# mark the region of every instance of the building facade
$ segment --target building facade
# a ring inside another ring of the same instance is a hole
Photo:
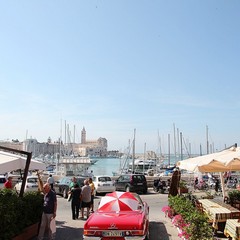
[[[107,157],[108,152],[107,149],[108,146],[107,139],[101,137],[95,140],[87,140],[85,127],[82,128],[81,135],[81,143],[73,143],[69,142],[64,144],[63,142],[59,140],[53,143],[50,136],[45,143],[41,143],[36,140],[38,139],[27,139],[22,142],[16,141],[4,141],[0,142],[0,145],[6,147],[29,152],[32,152],[33,156],[39,156],[44,155],[42,156],[48,155],[58,157],[61,155],[78,156],[103,157]]]

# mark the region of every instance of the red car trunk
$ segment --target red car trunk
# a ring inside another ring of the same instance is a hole
[[[142,229],[143,227],[143,213],[144,212],[140,211],[131,212],[133,211],[129,212],[123,212],[119,213],[113,212],[105,213],[107,212],[96,212],[91,215],[86,223],[84,227],[84,229],[91,229],[108,230],[112,230],[116,229],[121,230],[133,230]]]

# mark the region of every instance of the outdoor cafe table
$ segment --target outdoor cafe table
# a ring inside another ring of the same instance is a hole
[[[224,223],[228,220],[226,219],[231,219],[233,213],[237,213],[240,214],[240,210],[237,209],[233,207],[232,206],[220,201],[221,200],[213,199],[199,199],[198,201],[202,204],[204,212],[206,213],[213,224],[211,225],[216,229],[218,229],[218,223]]]
[[[238,219],[227,219],[226,224],[224,229],[224,233],[227,237],[231,237],[234,240],[240,240],[240,222],[238,222]]]

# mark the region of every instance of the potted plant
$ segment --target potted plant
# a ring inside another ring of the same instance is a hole
[[[233,190],[228,192],[229,200],[231,205],[235,203],[240,203],[240,191],[238,190]]]
[[[179,185],[179,194],[184,193],[188,193],[187,182],[183,180],[180,180]]]

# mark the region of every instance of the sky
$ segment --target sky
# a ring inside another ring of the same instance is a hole
[[[181,140],[183,152],[199,153],[201,145],[204,154],[207,150],[207,139],[213,152],[240,142],[240,99],[239,95],[240,83],[239,79],[240,73],[240,2],[236,0],[189,1],[183,0],[164,1],[160,0],[84,0],[63,0],[21,1],[0,1],[0,97],[0,137],[1,141],[16,139],[23,141],[27,138],[34,138],[41,142],[46,142],[49,136],[54,141],[65,138],[65,126],[68,126],[70,136],[80,143],[81,129],[85,127],[88,140],[102,138],[108,139],[108,150],[118,150],[124,152],[135,136],[136,152],[155,151],[165,152],[178,150]]]

